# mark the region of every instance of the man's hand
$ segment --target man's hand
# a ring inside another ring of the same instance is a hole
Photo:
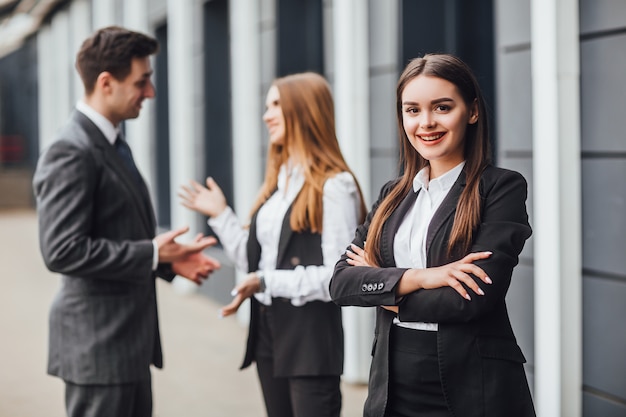
[[[220,262],[201,253],[195,253],[182,260],[173,262],[172,265],[172,270],[178,275],[188,279],[199,285],[214,271],[220,268]]]
[[[217,240],[213,237],[203,237],[200,234],[192,243],[186,244],[182,244],[175,241],[174,239],[190,230],[188,226],[187,226],[158,235],[154,239],[158,247],[158,259],[160,263],[172,263],[186,259],[188,256],[199,252],[217,243]]]

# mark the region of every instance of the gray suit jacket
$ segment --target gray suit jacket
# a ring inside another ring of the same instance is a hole
[[[40,247],[45,263],[50,270],[62,274],[61,287],[53,302],[50,313],[48,373],[77,384],[113,384],[137,381],[148,377],[150,363],[161,368],[162,360],[155,291],[155,273],[152,269],[153,246],[151,242],[157,226],[146,186],[136,183],[113,147],[95,125],[82,113],[75,111],[55,142],[41,155],[33,181],[39,220]],[[170,281],[174,276],[169,265],[160,265],[158,272]]]

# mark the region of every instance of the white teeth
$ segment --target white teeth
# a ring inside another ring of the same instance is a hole
[[[425,137],[424,136],[420,136],[421,139],[425,141],[434,141],[440,139],[444,134],[442,133],[437,135]]]

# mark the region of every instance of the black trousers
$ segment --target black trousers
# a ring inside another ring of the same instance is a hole
[[[389,380],[388,402],[385,414],[386,417],[451,417],[444,396],[439,372],[437,348],[437,332],[409,329],[392,325],[390,337]]]
[[[66,409],[68,417],[152,417],[152,399],[151,378],[139,382],[113,385],[80,385],[65,381],[65,395]]]
[[[274,360],[280,360],[280,358],[274,358],[272,346],[273,336],[268,321],[271,309],[261,305],[258,336],[255,347],[255,359],[268,417],[339,417],[340,415],[342,401],[340,387],[340,375],[325,376],[274,377]]]

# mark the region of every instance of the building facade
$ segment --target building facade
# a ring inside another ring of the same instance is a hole
[[[154,60],[157,97],[144,108],[141,118],[126,123],[126,134],[151,189],[160,226],[167,228],[189,223],[197,231],[208,231],[205,220],[181,207],[176,195],[179,185],[211,175],[222,185],[230,203],[244,222],[263,176],[267,137],[261,118],[266,91],[274,77],[302,71],[316,71],[326,76],[334,91],[338,136],[344,153],[360,182],[369,205],[374,201],[382,184],[398,174],[399,149],[395,115],[395,82],[408,59],[429,52],[450,52],[459,55],[475,70],[489,103],[496,165],[520,171],[529,182],[528,210],[534,231],[521,256],[507,300],[518,341],[528,360],[526,367],[539,417],[616,417],[626,415],[626,329],[620,321],[626,314],[626,139],[620,116],[626,104],[626,3],[615,0],[194,0],[75,0],[31,3],[55,3],[24,35],[22,43],[0,46],[0,135],[23,134],[29,149],[24,163],[32,168],[39,150],[46,146],[67,117],[83,91],[72,64],[80,42],[97,27],[115,24],[150,33],[159,39],[162,48]],[[364,309],[345,309],[347,381],[363,382],[367,377],[374,313]],[[201,291],[220,301],[227,301],[237,275],[218,249],[213,251],[226,265]],[[17,16],[18,0],[13,8],[0,9],[6,19]]]

